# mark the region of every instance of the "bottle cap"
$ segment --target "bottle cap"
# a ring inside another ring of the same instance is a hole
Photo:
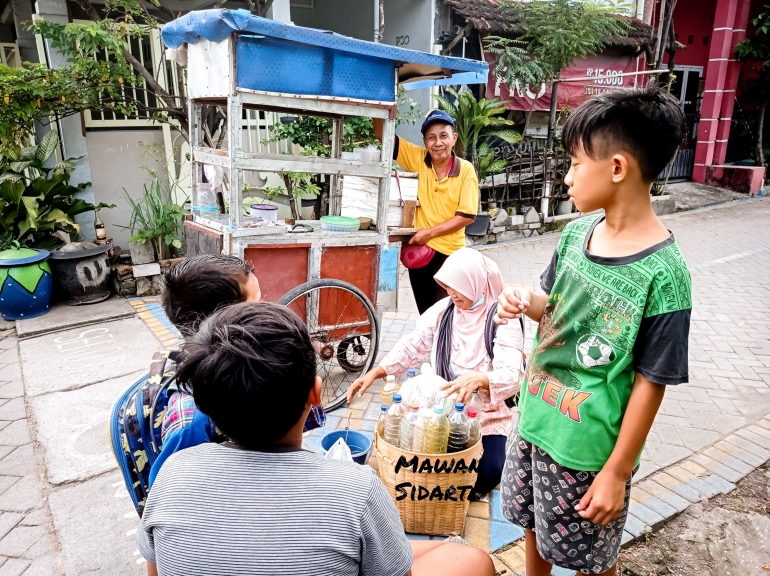
[[[393,397],[393,402],[396,403],[400,403],[402,399],[402,396],[399,394],[395,394]]]
[[[387,411],[389,407],[389,405],[387,404],[381,404],[381,411]]]
[[[438,405],[434,407],[434,412],[438,414],[442,414],[444,410],[443,406]]]
[[[455,405],[455,410],[458,411],[463,411],[465,407],[463,402],[457,402]]]
[[[407,375],[408,377],[412,377],[416,376],[416,370],[414,369],[408,369],[407,371]]]
[[[414,411],[418,411],[420,407],[418,403],[412,403],[410,406],[410,410]]]
[[[386,378],[386,382],[394,382],[395,380],[395,376],[391,375],[388,375]]]
[[[473,408],[469,408],[467,412],[467,415],[472,418],[475,418],[477,415],[477,410]]]

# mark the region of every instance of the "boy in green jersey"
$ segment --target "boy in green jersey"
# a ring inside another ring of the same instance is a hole
[[[534,294],[525,289],[507,287],[500,298],[497,321],[503,323],[524,314],[539,323],[526,378],[522,385],[518,431],[510,442],[501,484],[503,514],[526,530],[527,576],[550,575],[552,564],[584,574],[614,574],[628,508],[631,478],[667,386],[683,383],[688,380],[688,342],[691,302],[690,276],[674,236],[654,214],[650,196],[651,184],[671,159],[684,138],[684,119],[678,101],[662,89],[642,89],[610,92],[587,101],[567,119],[561,142],[573,161],[565,180],[576,207],[585,214],[604,208],[604,214],[581,218],[566,227],[547,270],[540,276],[544,294]]]

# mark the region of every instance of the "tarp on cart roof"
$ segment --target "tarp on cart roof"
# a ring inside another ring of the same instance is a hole
[[[176,48],[186,43],[196,43],[202,38],[215,42],[222,41],[234,32],[274,38],[305,45],[318,47],[396,62],[399,83],[406,83],[404,87],[409,88],[409,83],[420,82],[415,87],[423,88],[435,84],[461,84],[486,83],[489,65],[485,62],[437,55],[356,39],[326,31],[291,25],[256,16],[245,10],[212,9],[192,12],[167,24],[162,27],[162,38],[167,47]]]

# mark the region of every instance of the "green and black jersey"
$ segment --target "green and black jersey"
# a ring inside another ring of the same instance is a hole
[[[535,338],[526,380],[522,386],[519,431],[523,438],[548,452],[555,461],[568,468],[589,471],[600,470],[608,459],[616,442],[637,371],[654,383],[670,385],[688,382],[688,341],[692,298],[690,275],[673,234],[666,240],[632,256],[612,258],[593,256],[587,248],[592,232],[603,216],[581,218],[567,226],[549,266],[541,277],[541,287],[550,295]]]

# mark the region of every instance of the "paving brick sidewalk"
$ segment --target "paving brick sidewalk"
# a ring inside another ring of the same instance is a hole
[[[5,331],[0,334],[0,575],[14,576],[19,574],[46,576],[60,572],[58,560],[54,550],[50,516],[44,501],[42,488],[43,484],[38,469],[26,413],[17,346],[17,339],[12,331]]]
[[[770,200],[760,200],[663,217],[679,241],[692,274],[694,299],[690,345],[690,383],[669,389],[649,438],[633,492],[632,515],[627,526],[626,541],[638,537],[701,498],[732,490],[736,481],[770,456],[770,422],[761,419],[770,411]],[[547,266],[560,237],[553,235],[481,249],[498,264],[507,282],[537,289],[541,271]],[[417,315],[405,270],[401,271],[398,313],[385,314],[380,355],[388,352],[401,336],[413,328]],[[475,544],[493,551],[510,536],[495,533],[498,519],[493,505],[474,505],[470,510],[465,535]],[[329,424],[343,427],[349,413],[354,426],[371,431],[378,413],[377,386],[373,386],[371,394],[334,413]],[[523,548],[518,544],[495,557],[516,573],[523,571]],[[535,324],[528,322],[528,341],[534,332]]]
[[[770,199],[664,217],[664,221],[676,234],[692,272],[694,295],[690,384],[670,389],[654,426],[632,494],[633,502],[626,540],[637,536],[698,499],[730,490],[738,479],[770,456],[770,420],[764,418],[770,411]],[[50,535],[50,518],[44,497],[49,492],[37,467],[42,461],[32,443],[24,404],[16,338],[0,336],[0,574],[60,573],[57,540],[70,539],[69,550],[89,544],[77,541],[77,530],[63,530],[56,539]],[[507,281],[534,287],[558,242],[557,235],[483,249],[484,253],[498,262]],[[494,495],[492,504],[474,504],[470,509],[466,535],[474,544],[492,551],[515,539],[515,531],[499,517]],[[385,316],[381,353],[386,353],[402,335],[412,329],[417,318],[406,277],[401,278],[401,311]],[[329,426],[342,426],[349,415],[352,427],[372,431],[379,408],[376,399],[377,385],[365,397],[330,415]],[[165,346],[174,347],[176,340],[153,301],[134,301],[132,305]],[[518,543],[494,555],[499,567],[521,574],[524,550]],[[68,505],[88,506],[73,492],[90,483],[64,485],[51,494],[51,504],[58,493],[60,517]],[[113,511],[120,521],[131,527],[134,514],[110,492],[98,509]],[[120,492],[120,479],[112,472],[89,481]],[[133,557],[123,561],[123,548],[102,549],[115,566],[134,563]],[[316,436],[307,439],[311,448],[318,441]],[[80,559],[69,556],[68,562],[74,566]],[[122,535],[130,541],[132,529]]]

